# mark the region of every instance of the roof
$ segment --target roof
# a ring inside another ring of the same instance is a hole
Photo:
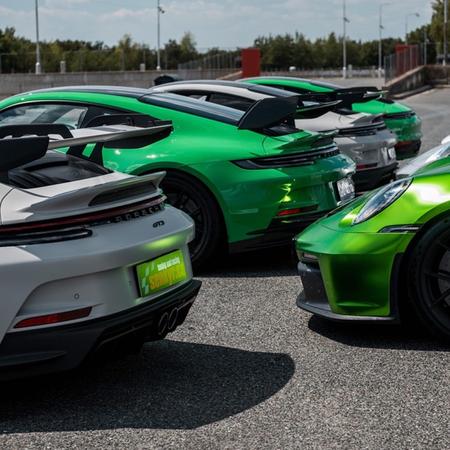
[[[261,98],[268,97],[289,97],[293,95],[292,93],[284,90],[262,85],[253,84],[235,81],[213,80],[194,80],[190,81],[182,81],[169,83],[152,88],[152,91],[156,92],[169,91],[173,88],[181,89],[183,88],[195,90],[199,90],[203,89],[214,92],[230,93],[232,92],[239,96],[239,91],[245,90],[245,91],[257,94],[260,94],[255,97]]]
[[[184,96],[168,93],[157,93],[147,89],[132,87],[104,86],[72,86],[51,88],[32,91],[32,93],[71,92],[112,95],[133,98],[143,103],[187,113],[229,124],[237,125],[243,115],[242,111],[237,110],[208,102],[204,102]]]

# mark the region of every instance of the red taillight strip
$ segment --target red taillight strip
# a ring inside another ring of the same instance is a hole
[[[27,328],[31,327],[49,325],[64,322],[75,320],[87,317],[89,316],[92,310],[92,307],[86,307],[86,308],[58,313],[55,313],[46,315],[33,317],[25,319],[17,323],[13,328]]]
[[[116,217],[122,215],[131,214],[144,208],[147,208],[159,205],[165,201],[166,197],[162,195],[150,201],[146,201],[124,206],[114,208],[104,211],[100,211],[92,213],[88,213],[81,215],[52,220],[31,222],[22,224],[12,225],[0,226],[0,234],[4,233],[25,232],[29,230],[32,231],[36,231],[44,229],[52,229],[82,224],[86,225],[90,223]]]

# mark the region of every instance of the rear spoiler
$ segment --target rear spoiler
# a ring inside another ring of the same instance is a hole
[[[237,125],[239,129],[248,130],[260,130],[278,124],[284,120],[290,118],[294,118],[298,105],[298,96],[291,96],[293,97],[279,98],[266,98],[258,101],[253,104],[240,119]]]
[[[363,103],[381,98],[385,92],[374,87],[367,86],[363,87],[354,87],[337,89],[331,92],[317,93],[312,92],[307,94],[298,95],[302,101],[312,101],[320,103],[334,101],[341,101],[339,108],[350,108],[355,103]]]
[[[102,150],[104,146],[125,149],[132,149],[144,147],[167,137],[173,129],[170,121],[161,124],[144,128],[132,127],[125,125],[114,125],[92,128],[70,130],[66,125],[56,124],[10,125],[0,127],[0,174],[29,163],[44,156],[48,150],[69,147],[68,153],[81,157],[84,149],[89,144],[95,144],[94,149],[87,160],[103,165]]]
[[[331,111],[335,111],[337,108],[342,106],[342,101],[338,100],[337,101],[327,102],[309,106],[300,106],[297,110],[295,117],[297,119],[312,119],[317,118]]]

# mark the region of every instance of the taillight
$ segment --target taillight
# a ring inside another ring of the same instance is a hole
[[[301,208],[295,208],[283,210],[277,213],[277,217],[283,217],[288,216],[305,213],[315,211],[318,207],[318,205],[314,205],[310,206]]]
[[[377,163],[371,163],[367,164],[357,164],[356,169],[357,170],[361,170],[373,168],[377,167]]]
[[[19,329],[39,326],[50,325],[79,319],[84,318],[89,316],[92,310],[92,307],[87,307],[85,308],[63,312],[27,318],[17,323],[14,327]]]

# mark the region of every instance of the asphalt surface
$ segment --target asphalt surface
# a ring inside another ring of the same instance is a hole
[[[295,299],[302,287],[288,250],[229,258],[222,266],[201,275],[204,284],[200,295],[186,323],[166,341],[146,345],[141,354],[84,368],[72,373],[48,378],[0,385],[0,448],[92,448],[245,449],[332,448],[361,449],[424,448],[445,449],[450,447],[450,350],[418,330],[412,331],[396,326],[371,326],[337,325],[311,316],[295,307]],[[450,89],[423,94],[406,100],[424,117],[425,148],[439,142],[450,130],[450,115],[446,112],[450,101]]]

